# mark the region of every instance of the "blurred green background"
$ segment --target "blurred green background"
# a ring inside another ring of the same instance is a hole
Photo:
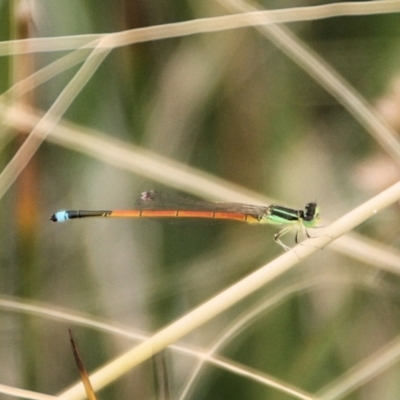
[[[325,221],[335,219],[399,179],[399,169],[358,122],[317,83],[254,29],[249,28],[142,43],[113,50],[69,108],[65,119],[196,168],[275,199],[281,204],[302,209],[308,201],[319,201]],[[60,209],[131,209],[142,191],[153,189],[175,191],[165,184],[134,174],[46,141],[2,200],[0,268],[0,294],[92,315],[151,334],[283,252],[272,240],[275,228],[230,222],[123,220],[85,220],[56,225],[49,221],[50,214]],[[398,335],[400,311],[399,279],[376,268],[327,250],[320,251],[266,288],[186,338],[187,343],[206,348],[235,317],[280,294],[287,295],[233,338],[221,354],[314,394]],[[395,127],[400,127],[400,15],[386,15],[345,17],[288,24],[289,28],[352,84]],[[69,346],[67,328],[72,328],[89,372],[134,345],[130,341],[85,328],[4,309],[0,309],[0,382],[53,395],[79,379]],[[227,14],[222,2],[168,1],[145,1],[43,0],[26,4],[32,19],[30,35],[36,37],[105,33]],[[213,367],[207,367],[189,398],[194,399],[290,399],[290,396]],[[152,363],[148,362],[99,394],[99,398],[156,399]],[[360,227],[359,232],[396,248],[399,243],[399,209],[395,205]],[[397,398],[400,394],[397,365],[354,392],[348,399]],[[30,101],[36,107],[46,111],[80,66],[60,74],[36,89]],[[172,399],[177,399],[195,360],[168,351],[166,355]],[[18,2],[0,1],[0,35],[3,42],[18,37]],[[24,136],[1,124],[0,163],[4,169],[23,141]],[[15,79],[15,71],[27,59],[0,57],[0,88],[3,93]],[[263,1],[257,4],[264,9],[324,4],[328,1]],[[30,54],[33,71],[60,57],[61,52]],[[283,240],[292,244],[292,235]]]

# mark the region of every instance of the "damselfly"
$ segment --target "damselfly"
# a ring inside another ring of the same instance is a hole
[[[276,205],[268,205],[264,206],[236,203],[217,203],[204,201],[152,191],[142,192],[136,208],[131,210],[100,210],[96,211],[84,210],[77,210],[59,211],[51,216],[51,221],[60,222],[76,218],[99,217],[124,218],[193,218],[234,220],[255,223],[280,225],[284,227],[274,236],[274,240],[286,250],[291,249],[282,242],[280,237],[297,227],[295,242],[298,243],[299,233],[304,231],[309,238],[307,229],[315,227],[320,218],[319,208],[316,203],[307,203],[303,211]]]

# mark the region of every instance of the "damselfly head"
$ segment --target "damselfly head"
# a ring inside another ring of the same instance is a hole
[[[320,219],[320,211],[318,206],[317,203],[309,203],[305,206],[305,210],[302,217],[303,221],[307,223],[311,227],[315,225]]]

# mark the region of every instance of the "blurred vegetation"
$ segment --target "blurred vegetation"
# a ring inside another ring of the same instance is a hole
[[[113,50],[63,116],[66,120],[141,147],[268,196],[284,205],[301,208],[309,201],[318,201],[328,222],[400,179],[398,167],[357,121],[310,77],[253,28],[249,28],[135,44]],[[131,209],[142,191],[152,189],[174,191],[156,180],[132,174],[78,152],[45,142],[1,201],[0,230],[3,243],[0,253],[0,294],[106,319],[144,332],[155,332],[282,252],[272,241],[275,228],[230,222],[123,220],[86,220],[57,225],[49,221],[50,214],[59,209]],[[327,249],[319,252],[262,291],[189,336],[186,342],[207,348],[236,315],[249,312],[256,303],[264,301],[294,284],[302,285],[242,330],[222,351],[223,355],[314,394],[399,334],[399,278]],[[400,14],[383,15],[344,17],[288,24],[290,29],[321,56],[349,82],[394,126],[399,128],[400,102]],[[133,342],[85,328],[1,308],[0,365],[2,383],[50,394],[58,393],[79,378],[70,350],[67,329],[71,327],[89,372],[132,346]],[[190,20],[229,13],[221,3],[186,1],[113,1],[43,0],[26,4],[30,38],[114,32],[148,26]],[[194,399],[288,399],[292,397],[208,365],[189,398]],[[151,361],[99,394],[99,398],[156,399]],[[60,52],[0,57],[0,88],[3,93],[15,81],[61,56]],[[358,229],[360,233],[397,248],[400,235],[398,206],[386,210]],[[398,365],[353,392],[347,399],[398,398]],[[40,86],[22,101],[46,111],[80,67],[76,66]],[[0,38],[4,41],[18,38],[22,2],[0,1]],[[167,351],[168,371],[173,400],[179,395],[194,361]],[[0,160],[2,168],[10,161],[26,136],[1,125]],[[273,8],[328,4],[323,1],[262,1],[260,7]],[[319,278],[321,283],[308,286],[307,282]],[[284,243],[294,240],[289,234]]]

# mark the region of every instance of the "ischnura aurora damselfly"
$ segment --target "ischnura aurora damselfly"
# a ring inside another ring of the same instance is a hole
[[[274,240],[286,250],[291,249],[281,241],[281,237],[293,229],[297,228],[295,242],[298,243],[299,232],[304,231],[309,238],[307,229],[315,227],[320,218],[319,208],[316,203],[307,203],[303,211],[276,205],[268,205],[264,206],[236,203],[218,203],[203,201],[170,194],[166,194],[155,191],[148,191],[142,193],[135,209],[127,210],[71,210],[59,211],[52,215],[50,219],[55,222],[63,222],[71,219],[93,217],[120,218],[194,218],[225,220],[233,220],[254,223],[280,225],[284,227],[274,236]]]

